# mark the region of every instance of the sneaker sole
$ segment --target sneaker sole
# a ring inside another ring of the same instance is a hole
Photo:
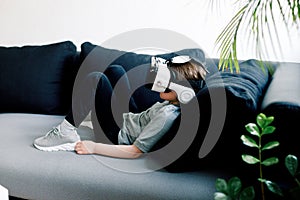
[[[77,142],[73,143],[67,143],[60,145],[49,147],[42,147],[35,144],[33,145],[38,149],[44,151],[50,151],[48,152],[53,151],[73,151],[75,150],[75,146]]]

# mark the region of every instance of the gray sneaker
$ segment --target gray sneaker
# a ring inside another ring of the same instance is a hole
[[[44,151],[74,151],[75,146],[78,141],[80,141],[80,138],[75,129],[72,132],[65,135],[61,133],[60,126],[56,126],[58,127],[55,127],[51,130],[44,136],[36,139],[34,142],[34,146],[38,149]]]

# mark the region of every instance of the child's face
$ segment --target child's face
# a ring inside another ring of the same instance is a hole
[[[179,103],[178,98],[177,100],[177,95],[175,91],[171,90],[172,91],[164,92],[160,92],[160,97],[161,99],[169,101],[173,103]]]

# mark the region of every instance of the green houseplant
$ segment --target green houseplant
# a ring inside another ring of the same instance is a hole
[[[257,141],[250,136],[246,135],[241,135],[241,139],[246,146],[256,148],[258,151],[258,157],[252,156],[253,155],[243,154],[242,157],[243,161],[249,164],[259,164],[259,176],[258,180],[260,181],[261,185],[261,189],[262,199],[265,200],[265,190],[264,185],[266,185],[269,190],[283,197],[283,194],[279,186],[275,183],[271,181],[264,178],[263,175],[263,171],[262,166],[270,166],[278,163],[279,159],[276,157],[270,157],[266,159],[262,160],[262,155],[264,151],[272,149],[280,145],[278,141],[271,141],[264,144],[262,139],[266,135],[271,134],[275,131],[275,127],[270,125],[273,122],[274,118],[273,116],[268,117],[261,113],[256,118],[257,124],[253,123],[246,124],[246,130],[253,136],[257,137],[258,139]]]
[[[295,200],[300,199],[300,182],[298,178],[296,177],[300,175],[300,171],[298,169],[298,158],[296,156],[292,155],[287,155],[285,159],[285,166],[291,175],[294,179],[296,184],[296,186],[292,188],[289,192],[290,194],[290,198]]]
[[[251,136],[247,135],[242,135],[241,139],[244,145],[258,150],[258,158],[252,155],[244,154],[242,156],[242,160],[247,163],[252,165],[259,164],[259,176],[258,181],[260,182],[261,194],[261,199],[265,200],[265,185],[272,192],[284,198],[284,194],[278,184],[270,180],[265,179],[263,175],[263,166],[267,167],[278,163],[279,159],[276,157],[270,157],[265,159],[264,160],[262,156],[265,151],[275,148],[279,146],[279,141],[271,141],[267,142],[263,141],[264,136],[270,134],[274,133],[275,127],[271,125],[275,117],[271,116],[267,117],[265,114],[261,113],[256,117],[256,123],[248,123],[245,127]],[[241,180],[237,177],[233,177],[227,183],[225,179],[218,178],[216,181],[216,188],[217,192],[213,195],[215,200],[226,200],[230,199],[235,200],[251,200],[255,198],[255,194],[254,187],[250,186],[242,189],[242,184]],[[300,173],[298,170],[298,160],[296,156],[292,155],[287,155],[285,159],[285,166],[286,168],[294,179],[296,183],[296,186],[290,190],[290,195],[286,198],[297,200],[295,199],[300,199],[300,182],[297,178]]]
[[[216,44],[220,53],[220,57],[219,68],[223,70],[229,68],[232,72],[235,68],[236,72],[239,72],[239,68],[237,46],[240,36],[245,36],[254,42],[253,48],[260,60],[266,59],[270,50],[276,54],[281,53],[280,42],[280,38],[278,34],[278,22],[283,22],[288,32],[291,27],[296,27],[299,31],[300,11],[300,0],[235,0],[235,5],[238,5],[238,10],[227,25],[219,35],[216,40]],[[272,44],[277,43],[279,47],[278,50],[273,44],[273,48],[268,48],[266,44],[266,38],[270,38]],[[220,0],[210,0],[211,3],[215,3]],[[278,14],[280,18],[276,18]]]

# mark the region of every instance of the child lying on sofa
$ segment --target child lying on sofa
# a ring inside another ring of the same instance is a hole
[[[165,62],[160,58],[151,62],[152,69],[152,73],[156,73],[154,84],[151,84],[152,90],[160,93],[160,98],[165,101],[156,103],[145,111],[139,113],[135,113],[138,109],[131,95],[131,91],[128,79],[125,71],[122,66],[118,65],[109,66],[104,73],[98,72],[90,72],[83,81],[81,87],[78,91],[78,95],[73,96],[73,103],[75,106],[61,123],[48,132],[45,136],[38,138],[34,141],[34,145],[37,149],[45,151],[75,151],[79,154],[98,154],[106,156],[121,158],[137,158],[143,153],[149,152],[151,149],[171,127],[173,123],[180,113],[180,103],[188,103],[201,88],[207,72],[208,72],[203,64],[188,56],[178,56]],[[81,141],[76,129],[92,109],[96,113],[100,126],[108,139],[113,143],[111,144],[98,143],[91,141]],[[129,107],[131,112],[120,114],[122,116],[115,116],[111,107],[116,102],[120,103],[120,99],[124,100],[129,99]],[[162,81],[158,80],[166,75],[170,76],[167,85],[161,87]],[[116,91],[113,89],[116,84],[121,87]],[[121,121],[123,125],[121,130],[117,124]],[[182,90],[188,92],[184,95],[177,91]],[[159,73],[164,75],[159,77]],[[176,80],[178,84],[174,83]]]

